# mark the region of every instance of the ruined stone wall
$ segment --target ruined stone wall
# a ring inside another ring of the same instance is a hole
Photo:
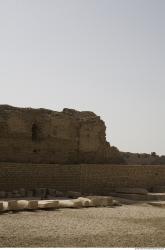
[[[28,190],[35,188],[41,187],[50,188],[55,188],[56,190],[63,191],[73,190],[74,191],[80,191],[83,193],[91,193],[98,194],[107,195],[117,187],[141,187],[149,189],[154,186],[158,186],[165,185],[165,165],[140,166],[136,165],[123,165],[101,164],[78,164],[74,165],[50,164],[31,164],[21,163],[17,164],[13,163],[0,163],[0,190],[9,191],[17,190],[20,188],[24,188]]]
[[[44,109],[18,108],[5,105],[0,105],[0,162],[14,162],[37,163],[103,163],[108,162],[110,146],[108,142],[106,142],[105,129],[105,124],[100,118],[100,117],[91,112],[80,112],[73,110],[65,109],[61,112],[52,111]]]
[[[0,190],[9,191],[17,190],[22,187],[26,189],[26,190],[30,190],[34,188],[40,188],[45,187],[52,188],[56,187],[60,191],[65,191],[70,189],[73,190],[80,190],[80,165],[66,165],[48,164],[50,165],[43,164],[9,163],[0,163]]]
[[[165,165],[124,165],[102,164],[83,164],[81,171],[82,190],[88,193],[92,192],[103,195],[105,194],[109,195],[109,190],[113,191],[117,188],[126,187],[136,187],[145,188],[149,190],[155,186],[160,186],[165,184]]]
[[[160,156],[155,154],[155,155],[143,153],[135,153],[125,152],[121,152],[120,154],[123,159],[125,163],[125,164],[132,165],[136,164],[141,165],[165,165],[165,156]]]

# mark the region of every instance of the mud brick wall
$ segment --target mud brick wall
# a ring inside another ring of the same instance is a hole
[[[104,194],[108,194],[112,191],[117,187],[142,187],[150,189],[152,187],[158,185],[165,185],[165,165],[160,165],[158,166],[154,165],[148,166],[137,165],[139,166],[131,165],[121,165],[99,164],[77,164],[73,165],[43,164],[10,163],[0,163],[0,190],[9,191],[16,190],[20,188],[31,189],[38,187],[55,188],[58,190],[65,191],[69,190],[80,191],[84,193]]]
[[[80,165],[57,165],[51,164],[47,165],[43,164],[28,164],[0,163],[0,190],[8,191],[17,190],[22,187],[28,190],[35,188],[40,188],[44,187],[49,188],[56,188],[60,191],[72,190],[76,190],[80,191]]]
[[[88,165],[83,164],[85,165],[81,165],[81,188],[84,192],[88,193],[93,192],[97,194],[107,194],[111,191],[115,190],[115,188],[122,187],[143,187],[149,189],[157,185],[165,185],[165,165],[122,165],[94,164]]]

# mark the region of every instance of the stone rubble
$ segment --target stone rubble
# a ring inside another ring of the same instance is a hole
[[[164,207],[165,193],[152,193],[145,189],[141,188],[117,188],[115,193],[110,193],[111,196],[107,196],[89,195],[83,195],[79,192],[71,191],[64,192],[58,191],[54,189],[41,188],[37,188],[33,190],[26,190],[22,188],[19,190],[10,191],[8,192],[0,191],[0,211],[13,211],[45,209],[70,208],[96,207],[102,207],[119,206],[122,204],[132,204],[139,201],[144,201],[151,205],[159,206]],[[52,196],[52,199],[48,198]]]
[[[64,199],[48,200],[15,200],[1,201],[0,204],[0,211],[19,211],[28,210],[47,209],[68,208],[74,208],[93,207],[107,207],[111,206],[116,205],[116,201],[115,200],[113,204],[113,199],[112,197],[96,196],[91,196],[87,197],[79,197],[75,199],[70,199],[64,198]]]

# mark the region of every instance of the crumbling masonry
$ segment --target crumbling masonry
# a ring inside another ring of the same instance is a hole
[[[92,112],[81,112],[70,109],[65,109],[61,112],[54,111],[43,109],[21,108],[12,107],[7,105],[0,105],[0,162],[7,162],[42,163],[63,163],[67,164],[80,163],[109,163],[112,161],[112,157],[110,144],[106,141],[105,130],[105,124],[100,118]]]

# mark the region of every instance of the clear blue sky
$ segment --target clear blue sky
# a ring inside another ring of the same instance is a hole
[[[107,138],[111,144],[117,146],[121,151],[142,152],[148,152],[155,151],[159,154],[165,154],[165,0],[159,0],[0,0],[0,103],[19,106],[43,107],[61,111],[65,107],[81,110],[91,110],[101,116],[105,121],[107,128]]]

